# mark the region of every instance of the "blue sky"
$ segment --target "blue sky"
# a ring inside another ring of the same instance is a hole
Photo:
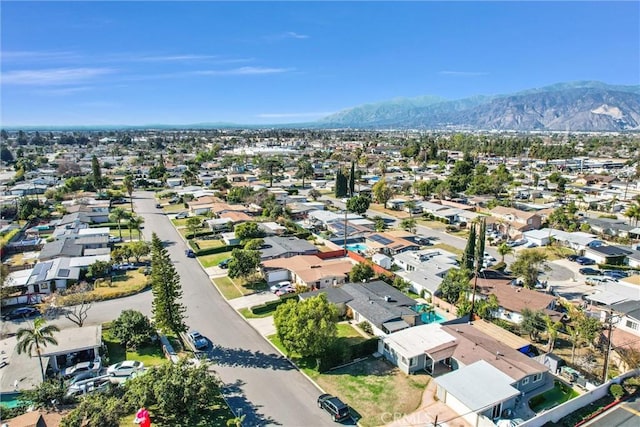
[[[638,2],[449,2],[228,2],[2,2],[1,18],[1,109],[3,126],[35,125],[176,124],[227,122],[251,124],[307,122],[355,105],[401,97],[433,95],[454,99],[475,95],[508,93],[565,81],[598,80],[614,84],[640,84],[640,6]]]

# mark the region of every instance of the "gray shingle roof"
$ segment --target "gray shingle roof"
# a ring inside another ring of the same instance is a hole
[[[67,238],[69,237],[47,243],[43,247],[39,255],[39,259],[44,260],[63,256],[72,257],[81,256],[83,249],[81,245],[76,244],[73,238]]]
[[[296,255],[307,255],[319,252],[318,248],[305,240],[302,240],[295,237],[282,237],[275,236],[271,237],[265,237],[264,240],[265,248],[261,250],[261,256],[262,260],[280,257],[287,255],[291,256]]]

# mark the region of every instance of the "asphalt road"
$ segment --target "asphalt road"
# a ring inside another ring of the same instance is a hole
[[[636,427],[640,425],[640,398],[636,396],[628,401],[622,403],[609,410],[585,424],[584,425],[585,427],[592,426],[623,427]]]
[[[317,407],[316,400],[321,391],[282,356],[235,311],[230,307],[214,286],[196,259],[187,258],[184,253],[187,246],[166,216],[156,209],[154,195],[150,192],[135,192],[136,212],[145,218],[143,234],[149,240],[153,231],[164,242],[180,276],[183,290],[183,302],[187,309],[187,325],[199,331],[213,343],[210,356],[214,363],[214,368],[225,385],[224,392],[232,408],[246,416],[244,424],[248,426],[276,425],[291,426],[334,426],[329,415]]]

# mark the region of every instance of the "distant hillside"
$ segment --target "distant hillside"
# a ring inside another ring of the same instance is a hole
[[[588,81],[580,82],[562,83],[509,95],[483,96],[450,101],[435,97],[410,98],[360,106],[328,116],[316,124],[322,127],[332,127],[369,128],[386,127],[438,129],[455,127],[470,129],[504,130],[608,131],[640,130],[640,86],[622,86]]]

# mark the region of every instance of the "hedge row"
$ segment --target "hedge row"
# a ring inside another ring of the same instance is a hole
[[[196,232],[195,234],[189,233],[188,232],[185,236],[185,238],[189,240],[194,239],[199,237],[213,235],[214,233],[214,231],[210,231],[212,230],[208,231],[204,231]]]
[[[236,248],[240,248],[243,246],[239,245],[224,245],[226,246],[208,248],[206,249],[202,249],[198,250],[195,254],[197,257],[202,256],[220,253],[227,252],[232,250]]]
[[[107,227],[111,229],[118,229],[118,223],[116,222],[105,222],[107,223],[102,223],[90,224],[89,228],[100,228]],[[121,229],[127,229],[127,223],[123,221],[120,225]]]
[[[378,338],[374,337],[360,343],[349,346],[342,340],[338,340],[331,349],[329,349],[321,359],[319,369],[320,372],[324,372],[348,363],[357,359],[370,356],[378,350]]]
[[[277,300],[267,302],[263,304],[257,305],[250,308],[251,312],[256,315],[266,314],[267,313],[274,312],[277,308],[280,305],[288,300],[297,300],[298,296],[297,294],[286,294],[281,297]]]

